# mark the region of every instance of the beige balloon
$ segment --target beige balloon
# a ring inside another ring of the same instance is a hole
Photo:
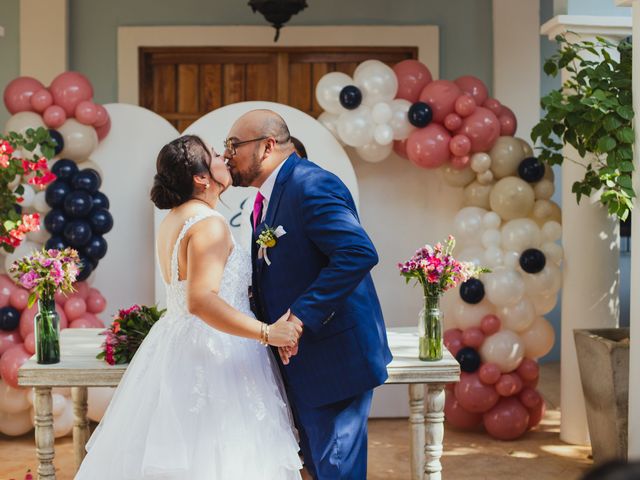
[[[555,339],[555,334],[552,324],[543,317],[537,317],[529,328],[520,334],[520,338],[521,338],[525,348],[525,355],[529,358],[536,359],[548,354],[552,347]]]
[[[517,139],[520,143],[525,158],[533,156],[533,150],[532,148],[527,141],[521,138],[517,138]]]
[[[516,174],[519,164],[525,157],[520,141],[514,137],[504,136],[499,137],[489,153],[491,160],[491,169],[497,179],[508,177]]]
[[[535,197],[533,189],[528,183],[517,177],[508,177],[500,180],[495,184],[490,194],[490,205],[492,210],[499,214],[503,220],[509,220],[529,216],[533,209]]]
[[[555,175],[552,167],[547,164],[544,164],[545,168],[545,172],[543,178],[544,179],[549,180],[553,183],[555,179]]]
[[[548,200],[537,200],[534,205],[529,216],[542,228],[546,222],[553,221],[560,223],[562,223],[562,213],[560,207],[555,202]]]
[[[69,119],[58,129],[64,140],[64,148],[60,155],[63,158],[68,158],[78,163],[86,161],[98,145],[98,139],[96,131],[92,126],[84,125],[73,119]]]
[[[0,410],[0,433],[10,436],[20,436],[32,430],[33,426],[31,420],[31,408],[17,413],[8,413]]]
[[[37,129],[41,127],[46,128],[46,126],[40,115],[33,112],[26,111],[24,112],[20,112],[15,114],[6,122],[4,132],[6,134],[10,132],[15,132],[23,134],[30,128]]]
[[[518,367],[525,353],[525,347],[521,338],[514,332],[510,330],[502,330],[492,335],[487,337],[480,348],[480,355],[483,362],[488,363],[494,363],[498,365],[503,373],[511,372]]]
[[[471,168],[467,167],[461,170],[456,169],[452,168],[449,164],[444,165],[446,166],[441,167],[442,175],[445,182],[449,185],[453,187],[464,187],[474,181],[476,177],[476,173]]]
[[[476,180],[464,188],[464,206],[474,206],[490,210],[490,205],[489,199],[493,184],[484,185],[480,183]]]
[[[478,173],[482,173],[488,170],[491,166],[491,157],[486,153],[480,152],[472,155],[470,165],[473,170]]]
[[[549,200],[553,195],[555,190],[553,182],[547,179],[543,179],[538,182],[534,185],[534,191],[536,200],[540,199]]]
[[[494,183],[494,176],[492,171],[490,170],[485,170],[487,171],[478,174],[477,176],[477,180],[480,184],[485,185],[489,185]]]

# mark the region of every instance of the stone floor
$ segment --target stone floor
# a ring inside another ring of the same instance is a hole
[[[516,442],[504,442],[493,440],[483,432],[463,432],[445,428],[445,442],[443,460],[443,478],[454,480],[510,480],[514,479],[549,480],[577,480],[591,464],[589,447],[567,445],[559,440],[559,369],[557,363],[542,367],[540,389],[547,402],[547,414],[538,428]],[[409,431],[406,419],[375,419],[370,422],[369,459],[369,480],[400,480],[409,479]],[[27,468],[35,470],[36,464],[33,434],[13,438],[0,436],[0,480],[23,480]],[[73,476],[73,456],[71,438],[56,441],[56,464],[58,480],[71,480]]]

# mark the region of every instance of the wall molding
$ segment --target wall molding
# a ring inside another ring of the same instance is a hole
[[[559,15],[544,23],[540,30],[541,34],[547,35],[550,40],[555,40],[556,35],[572,32],[582,36],[592,36],[597,35],[622,39],[632,34],[632,20],[630,17],[614,16],[610,17],[602,16],[574,15]]]

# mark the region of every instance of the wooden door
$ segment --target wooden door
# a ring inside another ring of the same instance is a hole
[[[365,60],[376,59],[392,65],[404,59],[417,58],[417,47],[299,47],[289,48],[267,47],[142,47],[139,52],[140,80],[139,91],[141,105],[160,114],[182,132],[195,120],[212,110],[231,103],[256,100],[272,101],[289,105],[316,117],[322,112],[315,98],[315,87],[320,78],[328,72],[339,71],[352,75],[357,65]]]

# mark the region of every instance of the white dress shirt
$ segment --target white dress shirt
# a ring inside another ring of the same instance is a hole
[[[259,189],[264,198],[263,203],[262,213],[262,217],[258,223],[261,223],[265,219],[270,199],[272,195],[276,180],[279,172],[284,164],[286,159],[281,162],[265,181]]]

